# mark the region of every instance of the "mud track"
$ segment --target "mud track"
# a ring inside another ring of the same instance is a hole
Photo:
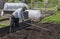
[[[40,23],[34,24],[36,25],[30,24],[26,24],[29,23],[31,22],[29,21],[26,23],[27,22],[20,23],[20,27],[16,28],[11,26],[0,29],[0,39],[60,39],[60,24],[49,24],[45,23],[47,24]],[[36,27],[37,26],[39,27]],[[10,27],[11,27],[11,28],[10,29]],[[51,31],[52,31],[52,32],[51,33]]]

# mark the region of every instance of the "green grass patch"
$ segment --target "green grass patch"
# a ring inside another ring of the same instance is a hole
[[[51,8],[39,8],[42,10],[55,10],[56,12],[57,8],[58,7],[53,7]]]
[[[9,26],[9,24],[0,24],[0,28]]]
[[[41,3],[40,4],[36,3],[38,4],[32,4],[32,9],[41,9],[46,10],[44,9],[53,10],[57,10],[57,5],[53,5],[55,4],[50,3],[46,5],[45,5]],[[29,7],[31,7],[31,4],[29,4]],[[46,6],[46,7],[45,8],[45,6]]]
[[[46,23],[50,23],[59,24],[60,22],[60,13],[57,13],[54,15],[46,17],[44,19],[43,18],[41,22]]]
[[[44,6],[40,4],[36,4],[32,6],[32,9],[36,9],[47,10],[55,10],[56,11],[57,10],[57,6],[53,7],[50,7],[44,8]],[[30,4],[29,7],[31,6]]]
[[[3,20],[5,21],[1,21],[0,24],[0,29],[2,27],[6,27],[10,25],[10,21],[8,20]]]

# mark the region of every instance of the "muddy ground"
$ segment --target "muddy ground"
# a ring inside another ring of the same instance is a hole
[[[40,24],[38,23],[38,25],[36,24],[37,26],[42,27],[48,29],[48,30],[44,30],[45,29],[39,28],[31,25],[29,27],[26,27],[27,28],[21,29],[21,30],[17,30],[16,32],[13,32],[13,33],[7,34],[4,36],[3,37],[0,37],[0,39],[60,39],[60,29],[59,29],[60,27],[59,26],[60,26],[60,24],[56,25],[55,24],[41,24],[41,23]],[[48,31],[48,30],[50,30]],[[20,29],[20,28],[19,29]],[[51,32],[50,32],[51,31]]]

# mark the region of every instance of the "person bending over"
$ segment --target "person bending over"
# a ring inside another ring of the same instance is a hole
[[[12,13],[10,25],[12,26],[19,27],[19,20],[23,21],[24,19],[24,13],[23,15],[24,11],[28,8],[25,7],[23,7],[16,10],[16,11]]]

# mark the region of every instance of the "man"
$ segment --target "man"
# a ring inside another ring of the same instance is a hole
[[[19,25],[19,19],[23,21],[24,19],[24,13],[23,15],[24,11],[28,8],[25,7],[23,7],[16,10],[16,11],[12,13],[11,20],[11,26],[13,26],[18,27]]]

